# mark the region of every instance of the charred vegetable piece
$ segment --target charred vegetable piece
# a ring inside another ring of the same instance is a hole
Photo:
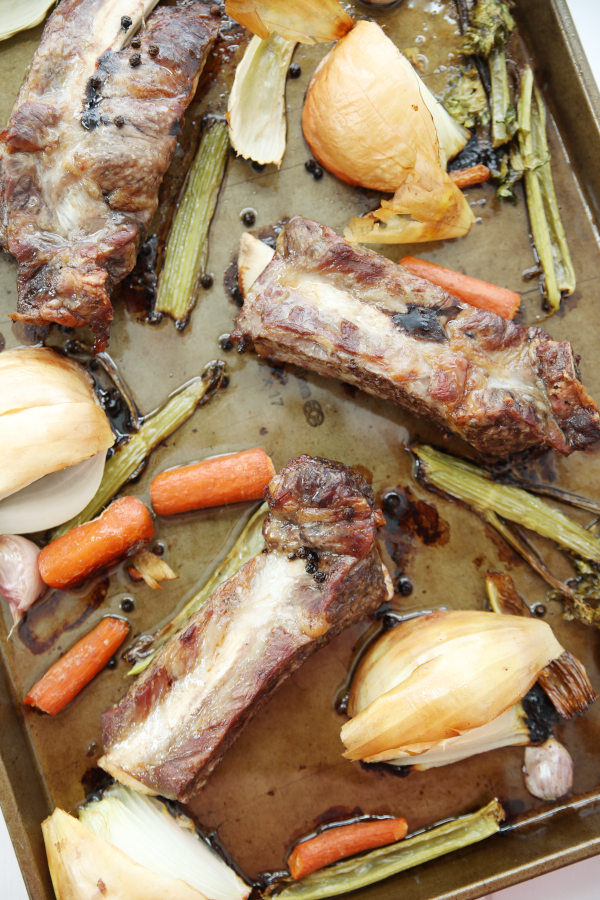
[[[213,395],[220,387],[226,371],[225,362],[213,361],[206,366],[202,375],[193,379],[172,394],[163,406],[145,418],[139,430],[124,443],[118,445],[113,454],[106,464],[101,484],[95,496],[83,511],[54,532],[53,537],[59,537],[72,528],[85,522],[94,517],[115,494],[135,475],[139,473],[149,454],[187,420],[194,412],[197,407],[209,401]]]
[[[208,257],[208,233],[215,210],[226,164],[229,144],[226,123],[218,121],[208,126],[202,137],[199,149],[191,165],[167,240],[164,263],[159,279],[155,310],[169,315],[179,323],[185,323],[195,303],[199,279],[205,270]]]
[[[381,881],[393,875],[484,839],[498,832],[505,813],[498,800],[494,800],[476,812],[433,827],[393,845],[375,850],[352,859],[343,861],[308,875],[298,881],[283,882],[276,885],[273,892],[282,900],[318,900],[356,890]]]

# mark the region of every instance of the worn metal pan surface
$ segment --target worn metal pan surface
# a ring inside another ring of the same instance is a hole
[[[521,750],[508,749],[403,779],[341,760],[340,719],[332,704],[363,626],[347,631],[294,674],[247,728],[190,807],[200,823],[217,834],[246,875],[282,868],[290,842],[325,819],[358,811],[405,814],[412,829],[470,810],[498,795],[512,816],[533,814],[543,806],[523,791]],[[147,500],[149,480],[161,468],[229,450],[264,444],[278,467],[300,451],[336,458],[369,469],[376,491],[408,486],[429,527],[415,527],[406,542],[403,567],[415,590],[397,602],[408,612],[442,606],[482,608],[485,569],[507,569],[530,602],[545,602],[543,584],[467,510],[427,493],[413,479],[406,445],[415,437],[445,445],[441,432],[373,398],[311,374],[273,368],[251,356],[228,355],[232,383],[157,450],[133,490]],[[101,608],[87,594],[60,595],[52,609],[39,609],[9,641],[2,633],[0,676],[0,785],[2,804],[32,898],[52,897],[39,825],[55,805],[71,809],[84,798],[84,784],[100,753],[100,712],[125,691],[127,664],[105,671],[55,720],[24,709],[19,702],[33,681],[104,612],[119,611],[123,597],[134,596],[133,633],[150,630],[176,610],[225,553],[249,508],[229,507],[160,523],[159,538],[180,578],[159,592],[133,585],[121,569],[112,574]],[[186,330],[179,333],[168,319],[152,326],[144,321],[143,304],[119,300],[109,349],[144,412],[151,410],[210,359],[223,354],[217,338],[230,331],[235,309],[222,280],[244,227],[239,214],[246,206],[256,208],[258,229],[298,212],[340,229],[352,215],[372,207],[375,195],[348,188],[327,174],[318,182],[303,167],[309,155],[300,130],[300,109],[307,82],[325,48],[300,48],[295,55],[303,76],[288,83],[288,147],[282,168],[256,172],[246,162],[231,158],[211,233],[209,266],[215,285],[202,293]],[[600,399],[600,369],[596,363],[600,310],[597,300],[600,257],[596,227],[600,203],[600,103],[565,5],[557,0],[519,0],[517,11],[521,37],[510,48],[515,59],[531,58],[551,114],[549,135],[558,196],[578,278],[577,292],[546,325],[555,338],[570,338],[580,356],[583,378],[593,396]],[[592,794],[581,804],[567,803],[562,813],[444,858],[362,892],[365,898],[471,898],[598,852],[600,845],[599,762],[600,708],[599,704],[581,720],[558,727],[558,737],[568,745],[575,762],[575,795]],[[537,287],[521,276],[534,263],[524,203],[499,205],[490,186],[469,192],[479,220],[466,239],[427,246],[429,258],[523,292],[526,322],[542,315]],[[424,76],[434,91],[442,90],[457,63],[455,11],[451,0],[406,0],[397,9],[377,16],[401,48],[415,47],[422,56]],[[190,113],[175,166],[166,182],[158,227],[167,220],[204,111],[221,112],[232,63],[242,50],[235,30],[219,51],[231,61],[224,74],[211,67]],[[0,52],[0,120],[5,121],[41,31],[36,29],[5,42]],[[547,474],[576,492],[596,492],[600,486],[600,456],[594,451],[545,461]],[[546,615],[564,644],[583,659],[597,689],[600,685],[598,633],[561,619],[559,608],[547,603]],[[15,304],[15,265],[5,256],[0,259],[0,328],[7,348],[32,338],[7,319]],[[70,336],[56,332],[50,341],[63,344]],[[406,248],[385,251],[399,256]]]

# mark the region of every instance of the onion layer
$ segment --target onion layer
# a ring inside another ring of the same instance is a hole
[[[334,47],[317,68],[307,93],[302,120],[304,134],[314,156],[330,171],[346,182],[381,191],[395,191],[394,199],[381,203],[381,208],[361,219],[352,219],[346,237],[366,242],[411,242],[456,237],[466,234],[475,220],[465,197],[445,172],[446,163],[466,144],[468,132],[454,121],[428,90],[410,64],[376,23],[362,21]]]

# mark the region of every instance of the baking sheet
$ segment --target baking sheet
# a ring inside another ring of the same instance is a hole
[[[406,444],[416,438],[461,451],[459,441],[448,442],[439,431],[375,399],[309,373],[271,367],[250,355],[223,354],[217,338],[230,330],[235,308],[223,288],[223,275],[244,227],[239,214],[247,206],[257,210],[257,229],[299,212],[341,230],[349,218],[374,206],[374,193],[348,188],[327,174],[315,182],[303,166],[310,155],[301,135],[299,110],[309,77],[326,47],[299,47],[294,58],[302,67],[301,79],[288,81],[288,146],[282,169],[257,172],[244,161],[231,159],[211,233],[209,269],[215,276],[213,289],[202,292],[187,329],[179,334],[168,319],[151,327],[132,307],[118,301],[109,350],[145,412],[217,355],[227,359],[231,370],[231,385],[156,451],[133,491],[147,501],[150,478],[165,467],[225,451],[263,444],[278,467],[302,451],[361,465],[371,473],[376,492],[408,484],[415,498],[438,510],[437,537],[429,543],[417,532],[410,540],[404,568],[415,589],[401,604],[406,611],[448,606],[480,608],[484,602],[483,575],[488,568],[509,570],[528,602],[544,601],[544,586],[466,510],[429,494],[413,482]],[[213,829],[247,875],[282,867],[290,842],[325,819],[360,812],[405,814],[411,829],[470,810],[497,794],[512,813],[526,813],[542,806],[524,791],[521,778],[522,750],[504,749],[443,769],[399,778],[342,761],[339,729],[343,721],[333,708],[333,698],[345,675],[354,644],[365,626],[356,626],[317,654],[288,680],[242,735],[192,804],[194,815],[209,831]],[[159,592],[133,585],[121,569],[112,574],[103,606],[88,611],[89,591],[61,597],[54,612],[29,616],[28,632],[2,643],[0,723],[2,803],[32,897],[52,897],[39,828],[40,821],[56,804],[71,809],[84,798],[83,780],[100,754],[99,712],[123,694],[127,664],[105,671],[56,720],[22,709],[18,700],[53,660],[107,612],[119,611],[122,598],[134,596],[133,633],[148,631],[182,605],[226,551],[249,508],[236,506],[161,522],[158,536],[180,578]],[[600,204],[600,175],[591,162],[600,152],[596,94],[589,85],[562,3],[522,0],[518,7],[546,100],[562,129],[550,122],[550,141],[557,192],[578,278],[577,292],[545,326],[556,339],[569,338],[582,357],[582,379],[594,397],[600,398],[600,373],[594,364],[600,313],[595,302],[600,258],[593,214]],[[500,836],[363,891],[363,897],[472,897],[598,851],[600,811],[589,804],[511,836]],[[523,292],[525,322],[541,316],[537,285],[523,282],[520,274],[533,263],[524,203],[499,205],[488,186],[468,191],[479,221],[466,239],[413,248],[431,259]],[[442,90],[457,61],[454,7],[450,0],[406,0],[397,10],[376,16],[400,48],[415,47],[424,55],[425,79],[434,92]],[[594,792],[600,780],[596,754],[600,712],[593,709],[583,719],[556,729],[575,759],[575,793]],[[4,43],[0,58],[0,120],[5,121],[40,34],[39,28]],[[223,112],[224,79],[208,74],[208,95],[193,105],[175,167],[164,189],[163,220],[179,183],[183,160],[190,155],[203,111]],[[598,450],[559,460],[548,456],[547,471],[572,490],[588,493],[600,474]],[[549,604],[547,616],[563,644],[581,657],[598,689],[597,633],[560,619],[558,609]],[[7,320],[16,302],[14,262],[0,257],[0,329],[9,348],[23,342],[28,335]],[[231,33],[226,55],[239,55],[237,34]],[[60,624],[81,623],[51,640]],[[396,258],[412,249],[407,246],[384,251]],[[73,335],[57,333],[50,340],[62,344]],[[516,59],[526,51],[514,41]]]

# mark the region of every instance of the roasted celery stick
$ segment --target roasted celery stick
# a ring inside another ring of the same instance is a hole
[[[198,406],[207,402],[221,385],[226,369],[225,363],[221,361],[209,362],[201,375],[194,378],[171,395],[165,404],[153,413],[146,417],[138,431],[130,436],[127,442],[117,446],[111,458],[107,461],[99,489],[88,505],[76,516],[56,529],[52,535],[53,539],[74,527],[93,518],[127,481],[137,474],[151,452],[187,420]]]
[[[494,482],[485,471],[476,466],[427,446],[414,446],[413,451],[420,463],[419,470],[428,482],[437,488],[468,504],[483,515],[496,514],[518,524],[554,541],[561,546],[584,558],[600,562],[600,539],[558,510],[522,489]]]
[[[350,892],[385,879],[400,872],[479,841],[498,832],[505,813],[498,800],[494,800],[476,812],[445,823],[391,845],[340,862],[310,874],[296,881],[287,880],[279,893],[276,885],[277,897],[281,900],[316,900]]]
[[[506,54],[502,48],[491,52],[489,59],[491,90],[491,120],[492,142],[493,147],[498,147],[510,141],[516,131],[517,126],[515,109],[511,102],[506,61]]]
[[[562,294],[572,295],[576,285],[576,279],[556,198],[550,165],[550,157],[546,135],[546,115],[543,102],[538,91],[534,92],[533,73],[527,66],[521,76],[518,110],[518,127],[519,143],[524,169],[525,186],[532,234],[539,259],[544,272],[546,297],[550,308],[554,311],[559,308]]]
[[[136,660],[128,675],[137,675],[147,668],[154,656],[172,634],[185,624],[187,620],[202,607],[218,586],[233,575],[249,560],[260,552],[264,545],[262,529],[268,507],[264,503],[252,516],[238,538],[232,549],[201,589],[195,593],[180,611],[165,625],[153,635],[145,635],[131,647],[127,654],[128,661]]]
[[[170,315],[179,323],[184,324],[196,300],[197,283],[205,268],[208,255],[207,235],[214,212],[225,168],[229,144],[227,124],[223,121],[215,121],[204,133],[197,153],[189,171],[178,207],[173,220],[167,241],[164,264],[159,279],[155,310]]]

